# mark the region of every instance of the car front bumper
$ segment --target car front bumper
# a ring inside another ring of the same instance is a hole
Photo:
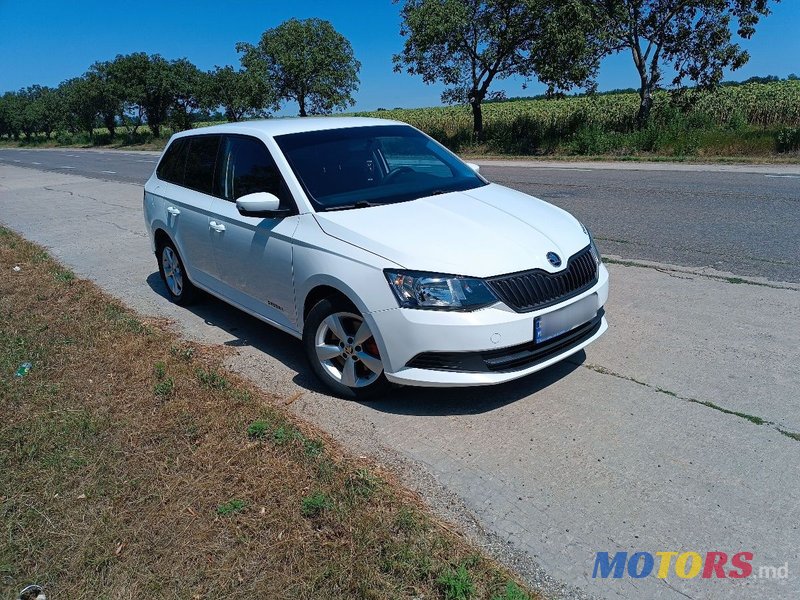
[[[439,387],[472,386],[498,384],[525,376],[550,366],[579,351],[601,336],[608,328],[603,309],[608,297],[608,270],[601,264],[597,283],[590,289],[562,303],[529,313],[517,313],[502,304],[471,312],[420,310],[398,308],[369,313],[371,330],[376,331],[387,380],[403,385]],[[558,310],[592,296],[596,305],[596,313],[592,319],[551,340],[538,344],[533,342],[534,322],[535,318]]]

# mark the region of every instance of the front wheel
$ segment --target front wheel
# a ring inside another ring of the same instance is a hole
[[[303,344],[312,369],[319,379],[338,396],[350,399],[365,399],[390,390],[390,385],[385,376],[379,350],[372,331],[360,313],[350,302],[337,298],[328,298],[322,300],[313,307],[306,318],[303,335]]]

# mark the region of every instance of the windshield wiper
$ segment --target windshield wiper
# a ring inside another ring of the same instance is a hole
[[[335,211],[346,210],[378,206],[381,205],[377,203],[373,203],[366,201],[358,201],[351,204],[340,205],[324,209],[326,212],[331,211]]]

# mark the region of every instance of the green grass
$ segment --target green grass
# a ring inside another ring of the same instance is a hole
[[[300,508],[301,514],[305,517],[312,518],[320,515],[326,509],[330,508],[331,503],[329,498],[322,492],[316,492],[308,496],[307,496],[302,499]]]
[[[196,373],[197,377],[201,385],[207,389],[214,390],[226,390],[229,386],[229,382],[225,376],[213,371],[201,368],[197,368]]]
[[[437,580],[445,600],[469,600],[474,597],[475,587],[470,574],[465,565],[460,565],[454,569],[449,569],[442,573]]]
[[[269,424],[262,420],[257,420],[250,424],[247,429],[247,433],[250,438],[257,439],[263,439],[266,435],[269,429]]]
[[[230,516],[243,510],[247,507],[247,503],[243,500],[237,499],[232,499],[218,506],[216,511],[218,515],[223,516]]]
[[[503,592],[492,597],[492,600],[531,600],[531,597],[514,582],[509,582]]]

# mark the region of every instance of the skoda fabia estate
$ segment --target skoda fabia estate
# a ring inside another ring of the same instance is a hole
[[[188,304],[200,289],[302,340],[312,371],[336,394],[355,399],[383,392],[391,383],[421,386],[469,386],[501,383],[531,374],[569,356],[597,339],[607,328],[603,307],[608,296],[608,273],[587,229],[568,213],[538,199],[487,181],[479,172],[420,131],[399,122],[359,118],[306,118],[257,121],[197,129],[174,135],[144,190],[144,214],[161,275],[173,302]]]

